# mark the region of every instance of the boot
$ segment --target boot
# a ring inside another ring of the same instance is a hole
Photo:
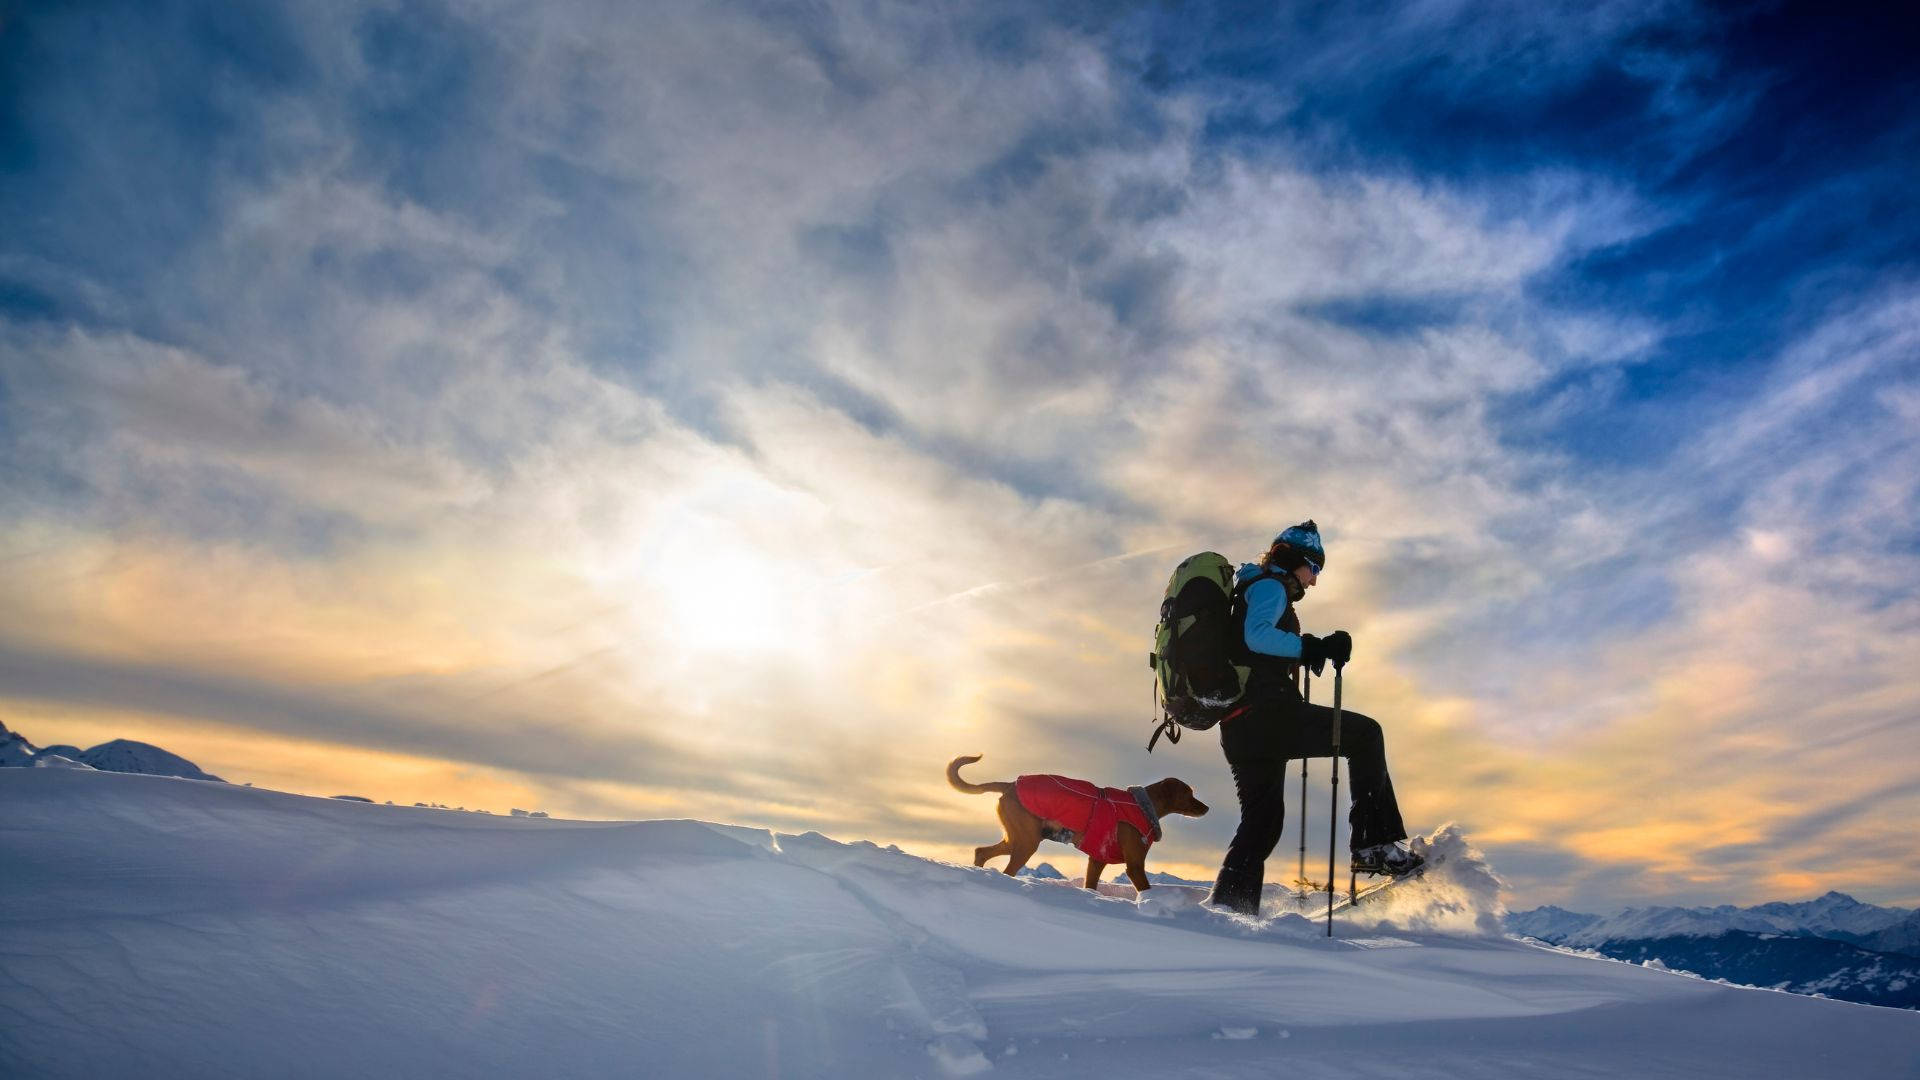
[[[1207,903],[1249,917],[1258,917],[1262,885],[1261,875],[1223,867],[1218,876]]]

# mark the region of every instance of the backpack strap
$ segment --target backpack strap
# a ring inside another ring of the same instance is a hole
[[[1296,678],[1298,660],[1255,653],[1245,645],[1244,629],[1247,613],[1245,594],[1254,584],[1267,579],[1279,580],[1286,591],[1286,600],[1273,624],[1274,629],[1298,635],[1302,629],[1293,605],[1304,596],[1305,589],[1290,572],[1264,567],[1261,572],[1236,585],[1232,606],[1232,617],[1235,624],[1236,649],[1238,656],[1236,662],[1256,670],[1271,670],[1280,672],[1287,679]]]
[[[1164,718],[1154,730],[1146,749],[1148,753],[1152,752],[1159,739],[1165,734],[1171,744],[1177,744],[1180,740],[1180,731],[1175,721],[1170,718]]]
[[[1241,612],[1240,621],[1244,620],[1245,593],[1255,584],[1264,580],[1280,580],[1287,595],[1287,600],[1274,624],[1275,629],[1284,629],[1282,622],[1293,604],[1304,596],[1304,590],[1290,572],[1277,570],[1268,567],[1241,582],[1236,582],[1232,596],[1232,605]]]

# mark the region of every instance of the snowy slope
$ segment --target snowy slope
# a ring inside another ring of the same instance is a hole
[[[1139,903],[856,844],[691,822],[587,823],[486,816],[316,799],[210,783],[100,772],[0,770],[0,1052],[10,1076],[399,1076],[902,1077],[987,1073],[1007,1076],[1756,1077],[1920,1076],[1920,1015],[1717,985],[1625,964],[1587,959],[1465,929],[1487,923],[1472,879],[1424,883],[1373,915],[1356,913],[1333,940],[1295,914],[1246,923],[1200,907],[1197,889],[1157,888]],[[1384,913],[1426,930],[1379,924]]]
[[[1901,953],[1912,956],[1920,957],[1920,912],[1914,912],[1899,922],[1857,939],[1859,945],[1876,951]]]
[[[8,730],[4,723],[0,723],[0,767],[30,767],[37,749],[21,735]]]

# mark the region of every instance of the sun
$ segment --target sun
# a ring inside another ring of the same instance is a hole
[[[597,574],[597,587],[632,598],[628,617],[636,637],[648,642],[657,662],[680,664],[721,663],[746,659],[808,661],[827,658],[839,609],[831,580],[839,565],[808,524],[811,509],[804,497],[754,476],[724,469],[667,498],[647,503],[643,516],[632,522]]]
[[[729,539],[705,535],[670,543],[639,588],[644,618],[658,618],[658,638],[696,655],[763,656],[804,652],[813,619],[796,597],[806,589],[796,567],[784,566]]]

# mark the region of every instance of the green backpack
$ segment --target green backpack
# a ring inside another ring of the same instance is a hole
[[[1189,556],[1176,567],[1166,588],[1149,663],[1156,673],[1156,727],[1147,746],[1149,753],[1163,733],[1176,744],[1182,729],[1208,730],[1234,711],[1244,692],[1250,668],[1237,663],[1244,651],[1240,630],[1233,616],[1237,597],[1232,564],[1220,554],[1209,551]]]

